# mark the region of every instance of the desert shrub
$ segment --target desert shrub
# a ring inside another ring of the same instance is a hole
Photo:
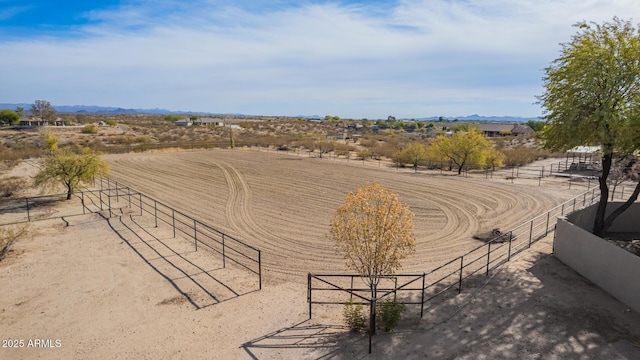
[[[109,126],[116,126],[117,124],[115,120],[109,119],[105,119],[104,122]]]
[[[169,114],[164,116],[164,120],[170,122],[175,122],[181,119],[182,118],[178,115],[173,114]]]
[[[397,300],[393,298],[389,298],[378,302],[376,312],[376,316],[377,324],[381,326],[387,332],[392,330],[397,327],[401,319],[401,315],[405,308],[404,304],[397,302]]]
[[[372,156],[372,154],[371,150],[367,149],[363,149],[356,152],[356,158],[359,160],[364,160],[367,158]]]
[[[347,144],[336,143],[335,148],[336,155],[341,156],[347,156],[350,152],[355,150],[355,147],[351,145]]]
[[[4,256],[8,251],[9,251],[11,247],[18,239],[27,237],[29,235],[28,228],[28,224],[14,227],[0,227],[0,261]]]
[[[528,164],[541,158],[546,158],[550,156],[549,152],[545,150],[533,147],[519,146],[509,149],[505,148],[500,151],[505,155],[504,165],[509,166],[522,166]]]
[[[345,303],[343,313],[345,322],[350,331],[357,332],[363,331],[366,327],[367,320],[364,314],[363,305],[359,303],[355,303],[352,298]]]
[[[97,133],[97,127],[94,125],[96,124],[88,124],[84,126],[81,131],[84,134],[93,134]]]
[[[149,144],[154,143],[153,139],[150,136],[146,135],[142,135],[144,136],[139,136],[135,138],[135,142],[139,144]]]
[[[12,177],[6,178],[0,180],[0,197],[6,198],[15,196],[21,192],[24,191],[27,186],[27,181],[21,177]]]

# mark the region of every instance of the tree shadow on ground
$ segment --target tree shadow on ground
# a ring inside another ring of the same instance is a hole
[[[337,345],[336,339],[347,330],[344,326],[336,325],[315,324],[309,320],[305,320],[295,325],[283,328],[247,342],[241,346],[246,353],[253,359],[259,359],[262,354],[266,354],[270,351],[279,351],[297,349],[301,349],[316,350],[321,349],[329,354],[335,351]]]
[[[445,292],[442,297],[429,302],[423,318],[420,318],[419,306],[408,307],[400,326],[391,332],[380,331],[373,338],[372,354],[368,354],[367,335],[349,333],[346,329],[322,332],[322,341],[312,342],[302,357],[320,359],[421,359],[428,358],[457,359],[497,358],[508,359],[563,359],[567,358],[640,359],[640,315],[594,285],[551,255],[535,254],[492,271],[489,276],[477,275],[464,282],[462,294],[456,295],[456,288]],[[281,340],[299,332],[298,324],[245,344],[245,350],[257,348],[269,341]],[[288,346],[292,350],[298,345],[293,341],[280,341],[279,352]],[[309,328],[323,328],[311,320],[304,325]]]

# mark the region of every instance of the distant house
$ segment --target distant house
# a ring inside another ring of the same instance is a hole
[[[19,126],[28,127],[54,126],[65,126],[64,121],[62,118],[58,118],[55,120],[43,120],[39,118],[32,118],[28,119],[20,119]]]
[[[224,126],[224,121],[220,118],[211,118],[207,117],[205,118],[199,118],[195,119],[187,118],[182,119],[175,122],[175,126],[184,126],[201,125]]]
[[[193,121],[194,126],[195,125],[207,125],[220,126],[224,126],[224,122],[223,119],[219,118],[199,118]]]
[[[491,137],[505,136],[509,135],[514,136],[524,136],[535,133],[528,125],[522,124],[508,124],[486,123],[480,123],[479,126],[481,130],[486,136]]]
[[[185,119],[177,120],[175,123],[176,126],[191,126],[193,123],[192,119],[186,118]]]

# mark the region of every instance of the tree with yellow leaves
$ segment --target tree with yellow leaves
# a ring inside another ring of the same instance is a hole
[[[375,302],[377,286],[383,276],[392,274],[402,266],[399,262],[415,252],[415,236],[413,232],[413,214],[408,207],[400,202],[397,195],[388,191],[378,184],[366,184],[353,192],[346,195],[345,203],[337,209],[330,224],[330,236],[334,241],[336,251],[343,255],[346,260],[347,267],[359,273],[370,289],[372,302],[370,309],[370,334],[375,334]]]
[[[467,132],[459,131],[450,136],[441,135],[435,139],[429,149],[441,160],[448,160],[454,163],[458,168],[458,174],[461,174],[463,167],[468,164],[484,165],[486,161],[486,155],[493,147],[493,142],[487,139],[485,135],[473,130]]]

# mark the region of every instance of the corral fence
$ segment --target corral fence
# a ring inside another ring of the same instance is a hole
[[[67,200],[67,193],[8,199],[0,201],[0,214],[2,214],[2,222],[0,226],[12,225],[21,223],[54,219],[61,219],[66,222],[65,217],[69,217],[105,211],[110,213],[121,206],[111,202],[111,198],[115,195],[110,195],[111,189],[100,189],[98,190],[87,190],[74,192],[69,200]],[[62,203],[72,205],[62,208],[55,207],[56,205]],[[131,196],[136,194],[121,192],[120,196]]]
[[[174,237],[179,234],[192,241],[197,252],[199,246],[218,254],[222,257],[223,267],[225,267],[228,261],[256,275],[258,280],[258,288],[262,290],[262,271],[261,250],[219,230],[172,207],[107,177],[100,177],[96,182],[100,183],[100,188],[107,192],[108,197],[114,196],[118,198],[122,196],[128,196],[129,208],[140,216],[149,215],[153,218],[155,228],[163,224],[171,227]]]
[[[361,274],[308,274],[307,285],[307,296],[309,319],[312,318],[313,305],[345,305],[347,298],[366,306],[369,306],[391,296],[397,301],[406,305],[419,306],[420,318],[424,315],[425,305],[453,289],[459,294],[462,290],[464,282],[477,274],[489,275],[491,271],[511,260],[512,257],[530,248],[533,244],[554,231],[557,218],[574,211],[591,205],[599,201],[600,192],[598,188],[594,187],[534,218],[517,226],[506,232],[498,234],[481,245],[429,271],[418,274],[396,274],[382,276],[373,297]],[[368,350],[371,352],[371,342]]]
[[[466,163],[460,172],[465,175],[471,174],[482,175],[487,178],[500,177],[508,180],[521,179],[529,179],[538,180],[540,185],[542,178],[553,177],[567,177],[570,181],[570,187],[573,179],[586,178],[589,183],[586,188],[590,188],[590,182],[600,174],[601,168],[597,161],[579,161],[568,158],[546,166],[539,166],[523,165],[496,167]],[[239,139],[235,140],[235,147],[240,148],[245,147],[261,151],[281,153],[303,157],[309,157],[333,160],[344,158],[349,162],[360,163],[364,166],[372,166],[381,167],[389,161],[396,167],[403,167],[407,165],[399,163],[397,158],[387,158],[388,161],[383,161],[384,156],[359,156],[356,151],[342,152],[326,149],[308,149],[303,147],[269,146],[260,145],[255,142]],[[157,151],[172,149],[190,150],[220,148],[231,148],[228,139],[216,139],[203,141],[181,141],[153,144],[141,143],[117,145],[104,145],[96,149],[108,153],[121,153]],[[415,170],[420,171],[430,170],[439,171],[442,175],[446,172],[457,172],[457,166],[449,161],[438,161],[430,160],[418,165]]]
[[[122,215],[128,212],[129,216],[138,216],[149,215],[153,217],[154,226],[167,225],[172,228],[174,237],[179,234],[183,236],[188,240],[192,240],[196,251],[200,246],[220,255],[225,268],[228,261],[256,275],[258,284],[258,289],[262,289],[262,273],[261,250],[223,232],[172,207],[107,177],[99,177],[93,181],[101,189],[74,192],[70,200],[66,200],[67,194],[58,194],[11,199],[0,201],[0,226],[4,226],[36,221],[55,219],[61,219],[68,224],[67,218],[92,213],[100,213],[110,218],[116,214]],[[59,207],[54,205],[63,203],[70,206]]]
[[[460,172],[465,176],[472,174],[483,176],[487,178],[503,178],[508,180],[521,179],[530,179],[540,181],[544,178],[555,177],[565,177],[571,181],[583,178],[590,184],[586,187],[590,188],[592,180],[595,180],[602,170],[595,162],[570,162],[566,159],[552,164],[539,166],[529,165],[520,165],[496,167],[470,163],[465,164]],[[414,168],[414,171],[434,171],[442,174],[454,172],[458,172],[457,165],[450,161],[443,161],[429,160],[419,163],[417,167],[399,162],[397,157],[389,158],[382,156],[359,156],[355,151],[347,152],[325,151],[321,149],[313,149],[250,145],[248,146],[253,150],[286,154],[301,157],[334,160],[342,159],[352,163],[360,163],[364,166],[373,166],[377,167],[390,166],[401,168]]]

